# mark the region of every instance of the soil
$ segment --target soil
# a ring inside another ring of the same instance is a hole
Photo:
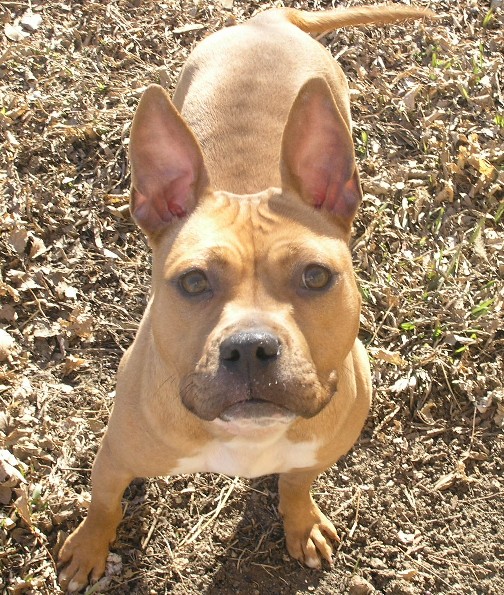
[[[373,361],[374,405],[361,439],[350,453],[317,480],[313,490],[318,504],[332,519],[340,535],[333,567],[308,570],[287,557],[277,503],[275,477],[246,480],[209,474],[134,481],[124,496],[125,517],[110,556],[107,576],[89,590],[118,594],[205,593],[209,594],[380,593],[399,595],[504,594],[504,536],[503,421],[504,417],[503,256],[503,10],[501,1],[416,1],[437,11],[439,19],[391,27],[350,29],[327,34],[320,40],[341,64],[350,79],[355,143],[365,196],[354,230],[352,248],[363,299],[361,334]],[[146,84],[157,81],[173,91],[181,66],[198,40],[234,20],[240,22],[275,2],[218,1],[2,1],[0,41],[0,227],[1,270],[0,285],[0,592],[58,594],[56,562],[60,544],[82,518],[89,500],[91,465],[113,404],[115,371],[122,353],[131,342],[147,299],[150,258],[144,237],[129,218],[127,148],[132,115]],[[309,1],[282,4],[309,9],[329,8],[339,2]]]

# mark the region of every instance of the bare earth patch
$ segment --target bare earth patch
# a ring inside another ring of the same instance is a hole
[[[328,34],[320,40],[339,59],[351,82],[355,140],[365,195],[355,228],[353,252],[364,301],[361,334],[372,356],[376,401],[360,443],[316,483],[317,500],[341,533],[333,568],[308,570],[287,558],[277,504],[275,477],[249,481],[208,474],[133,482],[125,497],[125,517],[101,589],[113,593],[312,593],[461,594],[504,594],[503,363],[503,125],[503,10],[501,1],[416,1],[439,12],[439,20],[385,28],[351,29]],[[4,593],[58,593],[55,562],[61,542],[82,518],[89,498],[91,464],[113,403],[115,369],[132,338],[147,299],[150,257],[142,236],[129,218],[127,152],[130,122],[140,95],[150,81],[173,89],[180,67],[197,40],[234,18],[239,22],[274,2],[195,2],[21,0],[1,2],[0,73],[0,252],[0,590]],[[309,9],[327,8],[340,2],[308,1],[282,4]]]

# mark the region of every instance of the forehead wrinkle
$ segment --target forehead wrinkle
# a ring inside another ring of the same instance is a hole
[[[251,217],[254,228],[266,234],[271,232],[271,229],[278,226],[279,216],[270,209],[269,201],[265,200],[258,203],[256,209],[253,210],[254,217]]]
[[[199,267],[203,268],[214,265],[223,268],[239,267],[243,269],[243,263],[254,261],[255,253],[253,242],[248,242],[247,238],[252,236],[251,230],[249,201],[229,201],[225,195],[217,202],[201,211],[198,217],[194,218],[179,241],[169,260],[168,268],[186,269],[192,267]],[[225,215],[217,217],[212,215],[217,212]],[[231,205],[230,210],[224,207]],[[192,246],[189,251],[186,246]]]

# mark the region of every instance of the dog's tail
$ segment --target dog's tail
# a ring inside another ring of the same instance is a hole
[[[434,11],[424,8],[393,4],[395,5],[359,6],[346,8],[312,12],[288,8],[274,9],[258,15],[275,19],[287,20],[305,32],[320,34],[333,30],[346,27],[372,24],[383,25],[410,19],[431,18],[435,16]]]

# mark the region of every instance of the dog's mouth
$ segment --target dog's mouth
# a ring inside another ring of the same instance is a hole
[[[242,419],[261,421],[281,421],[285,420],[287,422],[293,419],[296,415],[284,407],[259,399],[251,399],[239,402],[232,405],[223,411],[218,417],[224,421],[233,421],[239,418]]]
[[[244,426],[265,428],[275,425],[286,425],[290,423],[297,417],[295,413],[283,407],[264,400],[256,399],[248,399],[234,404],[225,409],[218,417],[215,421],[224,422],[223,426]]]

